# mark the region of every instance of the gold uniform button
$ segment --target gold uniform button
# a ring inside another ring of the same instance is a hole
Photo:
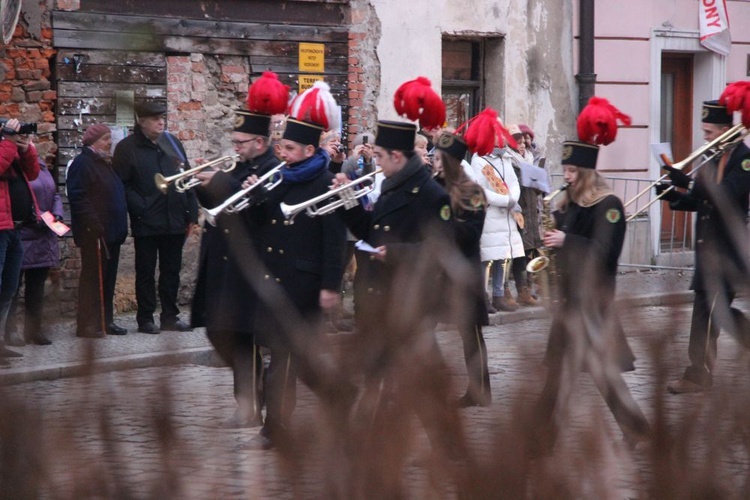
[[[265,275],[264,278],[265,280],[269,280],[270,278],[270,276],[269,275]]]
[[[276,278],[275,280],[277,283],[281,283],[281,279],[280,278]]]
[[[277,222],[277,220],[276,219],[272,219],[271,222],[271,224],[276,224]]]
[[[699,244],[701,244],[705,241],[702,239],[698,239],[697,242]]]
[[[267,249],[267,253],[268,251],[269,253],[273,251],[273,248],[272,247],[268,247]]]
[[[223,256],[223,260],[227,261],[228,259],[228,257],[227,256]]]
[[[373,293],[374,289],[373,291],[373,288],[368,288],[367,291],[369,293]]]
[[[386,225],[385,227],[384,225],[384,231],[386,232],[390,231],[391,227],[390,229],[390,226]]]
[[[229,233],[229,229],[224,229],[224,233],[227,234]]]
[[[284,250],[283,249],[279,249],[279,254],[283,255],[284,254]]]
[[[370,255],[370,260],[373,261],[375,260],[375,256],[374,255]]]
[[[286,226],[290,225],[289,224],[289,221],[287,220],[285,220],[283,224]]]
[[[373,227],[373,229],[378,230],[380,229],[380,225],[379,224],[375,224]]]

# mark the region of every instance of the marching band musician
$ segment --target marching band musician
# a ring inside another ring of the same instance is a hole
[[[730,151],[724,151],[717,161],[710,161],[691,177],[676,169],[667,167],[673,185],[686,190],[677,192],[673,189],[662,196],[672,209],[697,212],[696,227],[695,271],[691,287],[695,292],[688,351],[690,363],[681,378],[670,382],[666,388],[673,394],[701,392],[711,387],[713,380],[713,370],[717,354],[717,343],[720,327],[724,327],[745,345],[750,345],[750,322],[738,309],[730,307],[737,291],[747,284],[747,233],[745,225],[750,191],[750,148],[741,142]],[[733,114],[717,101],[703,102],[702,127],[705,141],[712,141],[731,128]],[[657,195],[667,190],[667,185],[656,185]]]
[[[364,475],[363,484],[376,484],[382,489],[373,495],[389,498],[401,497],[400,474],[384,472],[402,464],[404,446],[397,437],[408,431],[410,409],[418,415],[436,451],[449,460],[460,460],[464,451],[457,406],[449,400],[449,376],[431,327],[434,323],[436,291],[440,276],[437,254],[444,245],[451,242],[451,212],[449,195],[439,186],[414,150],[417,127],[411,122],[377,121],[373,158],[384,175],[380,194],[371,212],[359,205],[349,210],[338,210],[351,232],[366,243],[357,250],[358,267],[354,283],[356,338],[353,366],[364,374],[365,387],[355,422],[362,420],[366,426],[358,435],[361,456],[367,457],[367,463],[355,468],[355,473]],[[396,107],[399,114],[399,94],[407,85],[424,85],[431,91],[428,80],[421,78],[403,84],[396,93]],[[443,115],[430,124],[420,120],[423,127],[435,128],[443,124],[445,117],[443,105]],[[343,174],[338,174],[334,188],[346,184],[350,180]],[[408,118],[415,120],[420,116],[406,113]]]
[[[583,369],[589,372],[625,436],[626,444],[633,446],[644,437],[650,427],[621,376],[621,372],[634,370],[634,356],[628,345],[614,306],[616,272],[626,228],[622,203],[595,169],[599,147],[592,143],[609,144],[616,134],[616,119],[613,114],[607,133],[588,134],[586,126],[587,117],[612,110],[627,124],[630,120],[605,100],[593,96],[578,118],[579,136],[583,142],[567,141],[563,143],[562,165],[564,170],[564,179],[568,186],[554,215],[557,229],[546,231],[543,237],[545,246],[552,249],[559,274],[561,302],[555,312],[549,338],[546,359],[548,374],[537,408],[535,430],[539,432],[533,445],[541,446],[533,452],[544,453],[552,449],[557,432],[557,424],[552,420],[557,405],[566,401],[578,372]]]
[[[225,428],[258,427],[262,422],[261,401],[263,362],[259,347],[255,343],[253,315],[258,300],[249,281],[250,276],[244,271],[246,247],[245,242],[257,242],[250,219],[238,214],[225,213],[216,218],[217,227],[205,222],[199,257],[198,272],[192,306],[191,327],[206,327],[207,336],[223,361],[233,370],[234,394],[238,406],[233,417],[223,424]],[[238,110],[231,139],[234,150],[241,158],[231,171],[201,171],[195,176],[203,182],[195,191],[203,208],[211,208],[219,205],[231,195],[240,190],[242,182],[251,175],[261,176],[279,164],[270,146],[269,133],[272,114],[285,110],[288,102],[288,87],[282,84],[273,73],[265,73],[250,86],[247,111]],[[250,97],[262,92],[267,98],[258,103]]]
[[[280,172],[282,183],[266,193],[263,202],[249,209],[248,214],[257,226],[257,236],[260,246],[260,257],[265,267],[264,273],[256,277],[262,298],[276,295],[278,300],[266,300],[258,308],[255,320],[256,342],[270,349],[271,359],[267,372],[264,390],[267,410],[265,423],[258,437],[247,444],[250,449],[270,449],[290,442],[289,423],[296,399],[296,380],[298,376],[315,392],[330,403],[336,404],[353,397],[354,388],[336,376],[331,375],[330,366],[322,362],[326,347],[322,331],[322,312],[331,312],[340,304],[340,286],[343,275],[346,229],[342,221],[335,217],[312,218],[303,213],[292,221],[286,220],[279,204],[297,204],[327,192],[333,178],[328,169],[330,157],[319,145],[322,131],[339,128],[339,110],[325,82],[316,82],[314,86],[298,96],[292,104],[283,135],[278,144],[280,157],[286,163]],[[255,175],[244,184],[249,186],[259,181]],[[297,319],[297,324],[289,325],[290,317]]]
[[[444,132],[436,138],[433,168],[437,175],[437,180],[446,190],[450,197],[456,243],[463,256],[472,265],[471,270],[477,279],[473,280],[465,276],[467,283],[456,291],[459,296],[457,315],[458,330],[461,336],[469,379],[467,391],[458,401],[459,407],[482,406],[489,406],[492,400],[486,347],[481,326],[488,326],[489,322],[484,285],[484,271],[480,257],[480,240],[485,219],[487,202],[484,192],[466,173],[461,163],[468,150],[467,143],[459,136],[448,132]],[[455,296],[445,293],[452,303]]]

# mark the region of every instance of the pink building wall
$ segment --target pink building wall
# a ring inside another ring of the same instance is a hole
[[[597,76],[596,95],[606,98],[634,119],[631,128],[621,129],[616,142],[602,149],[598,167],[603,172],[618,176],[648,177],[656,172],[649,148],[654,136],[652,118],[660,103],[654,100],[654,85],[660,85],[660,81],[652,81],[661,60],[654,54],[655,30],[679,32],[681,37],[694,38],[697,45],[699,25],[699,9],[701,2],[715,0],[597,0],[595,7],[595,72]],[[697,84],[694,106],[707,99],[716,98],[707,87],[723,88],[726,83],[738,80],[747,80],[750,49],[750,1],[726,0],[733,44],[730,54],[725,58],[696,46],[696,57],[706,61],[696,65],[696,79],[700,79],[702,67],[720,68],[719,74],[709,77],[722,81],[703,85]],[[579,2],[575,0],[573,32],[576,38],[574,44],[574,73],[578,73],[578,16]],[[693,138],[696,148],[700,143],[700,137],[697,133]]]

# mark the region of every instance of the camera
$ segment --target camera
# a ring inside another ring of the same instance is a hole
[[[1,133],[7,135],[11,135],[20,134],[24,135],[35,134],[37,133],[37,123],[20,123],[20,127],[17,133],[14,129],[5,128],[5,124],[10,120],[7,118],[0,118],[0,125],[2,128]]]

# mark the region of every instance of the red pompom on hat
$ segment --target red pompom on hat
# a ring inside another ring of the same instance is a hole
[[[92,145],[101,138],[107,134],[111,134],[111,130],[107,125],[101,124],[93,124],[88,127],[82,137],[82,141],[83,145],[88,146]]]
[[[397,90],[394,96],[394,106],[397,113],[402,116],[419,123],[422,128],[432,130],[442,127],[446,120],[446,109],[441,97],[432,89],[430,80],[424,77],[419,77],[402,84]]]
[[[743,125],[746,129],[750,129],[750,81],[742,81],[729,84],[722,93],[719,100],[719,104],[726,106],[728,112],[732,113],[737,112],[741,112],[741,120]]]
[[[300,121],[311,123],[321,126],[325,131],[334,130],[338,131],[341,127],[341,111],[330,91],[329,85],[322,81],[316,81],[313,86],[295,98],[291,104],[289,113],[290,117]]]
[[[463,137],[470,150],[481,156],[489,154],[496,146],[501,147],[507,144],[514,148],[517,148],[517,143],[510,133],[503,125],[494,109],[490,108],[486,108],[473,118],[460,126],[455,133],[459,133],[465,128]]]
[[[624,125],[629,126],[631,123],[631,118],[623,113],[615,107],[606,99],[594,96],[590,98],[588,103],[581,112],[577,120],[577,130],[580,141],[592,144],[603,145],[607,145],[611,143],[615,140],[617,132],[617,120],[621,121]]]
[[[269,115],[285,113],[289,104],[289,87],[281,82],[276,74],[272,72],[263,72],[261,77],[255,80],[249,87],[247,99],[247,109],[251,112]]]

